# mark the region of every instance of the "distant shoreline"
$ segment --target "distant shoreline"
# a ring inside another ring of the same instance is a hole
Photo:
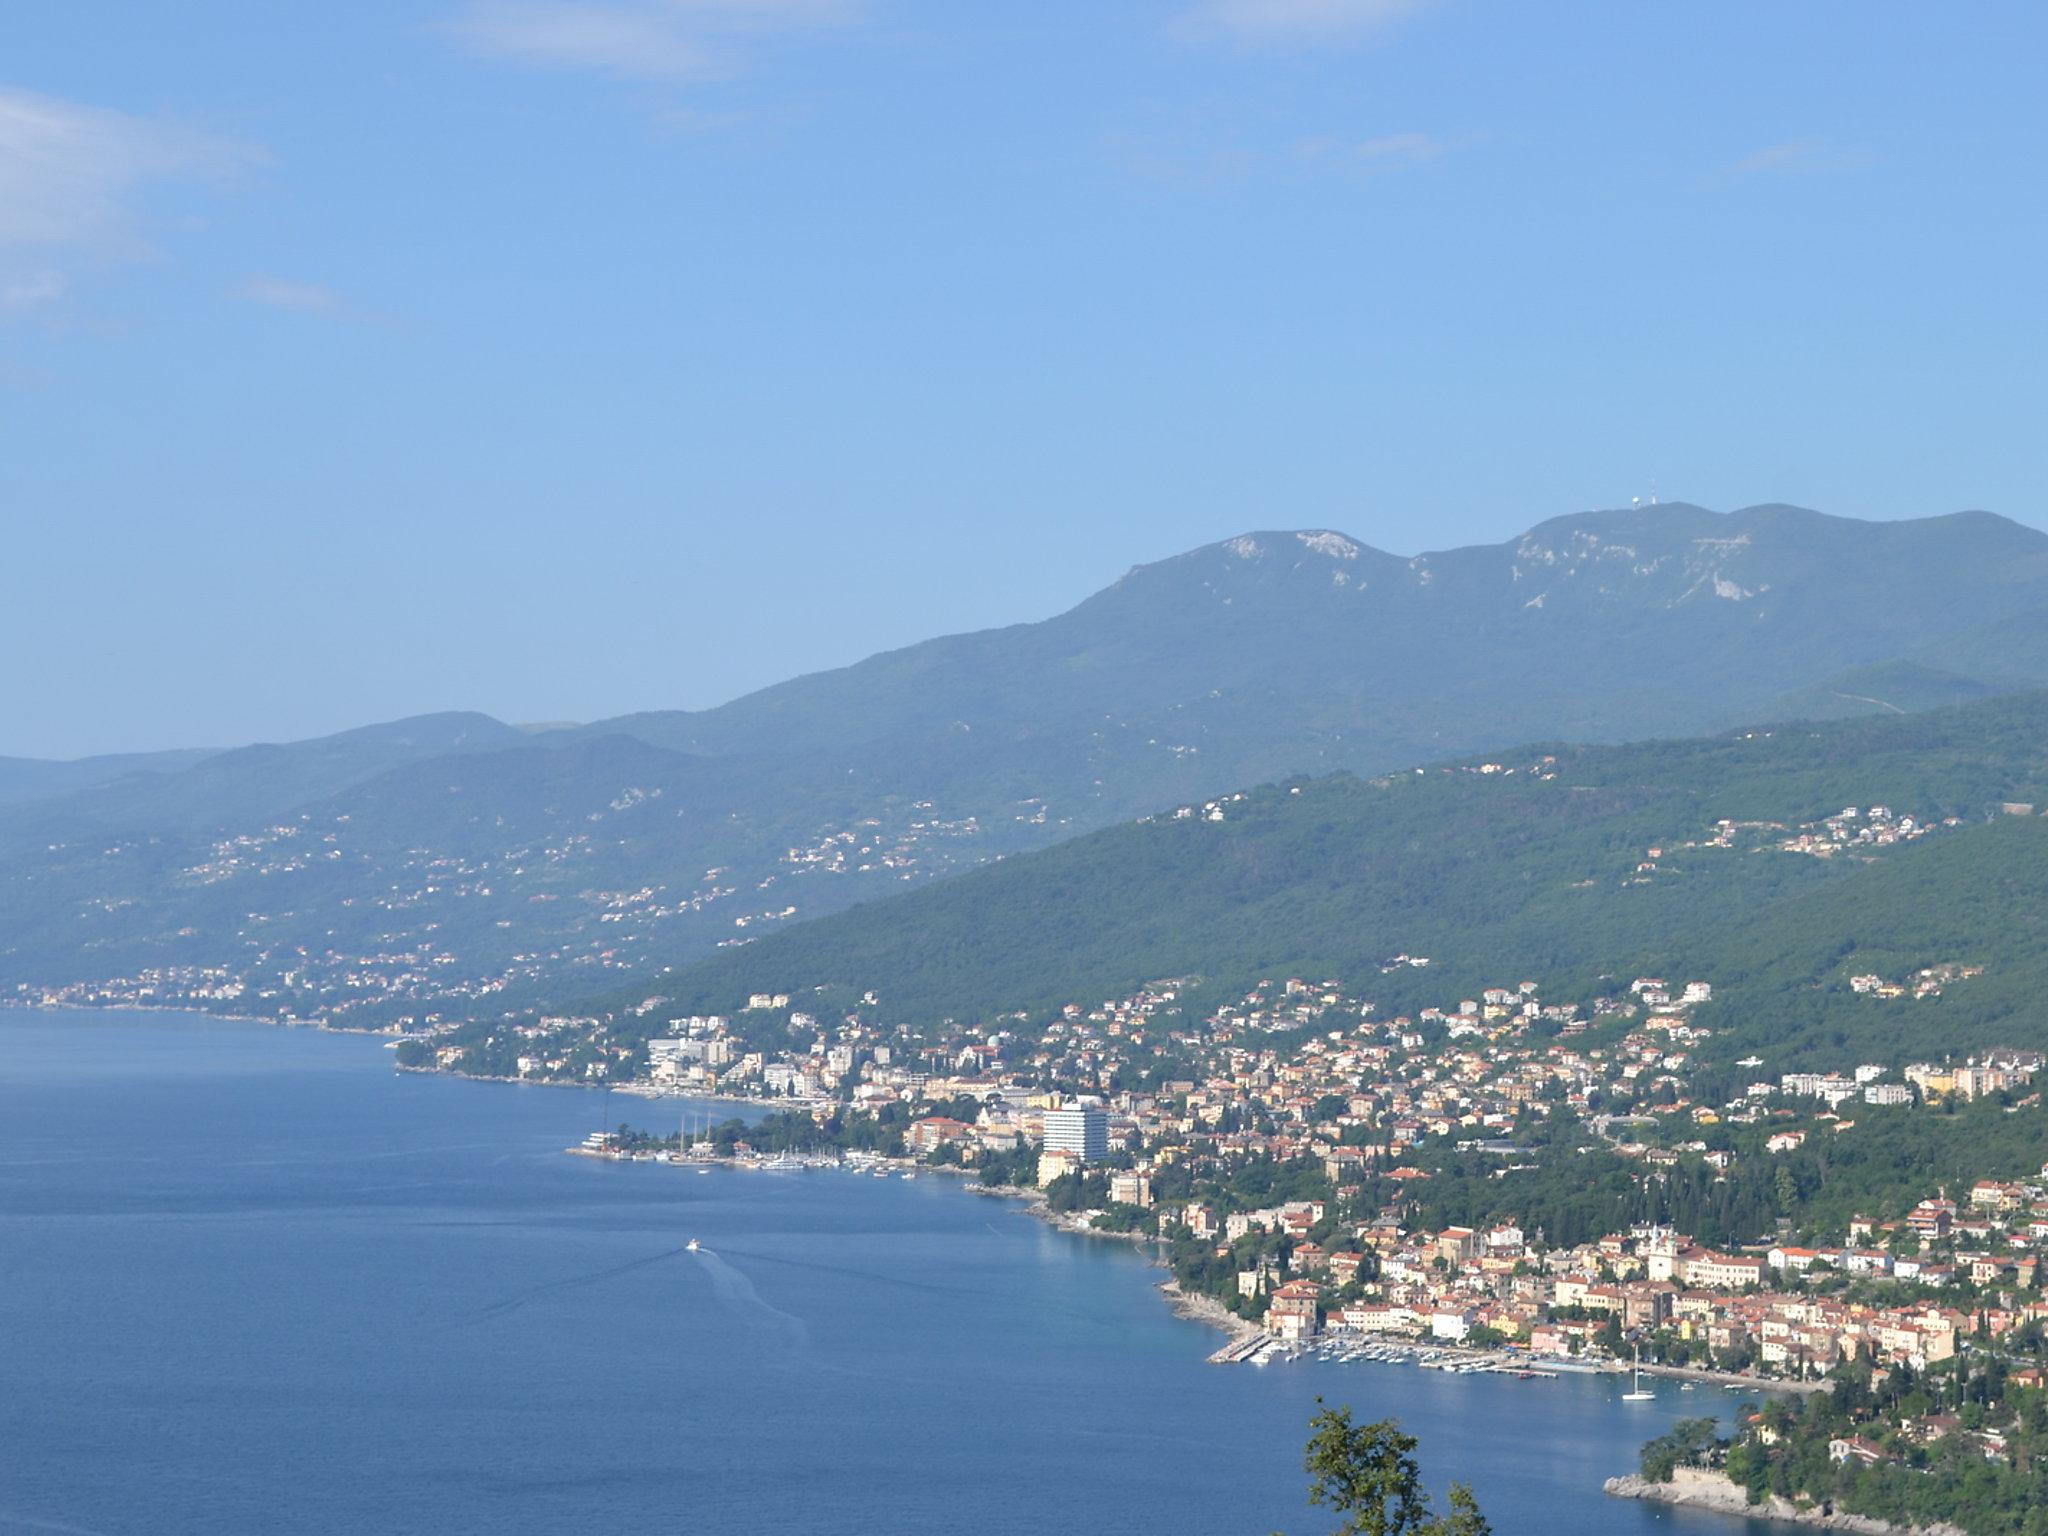
[[[755,1097],[741,1094],[692,1092],[675,1093],[601,1082],[546,1079],[484,1074],[447,1072],[435,1067],[419,1067],[394,1064],[396,1072],[414,1075],[503,1085],[615,1092],[650,1103],[676,1098],[709,1103],[726,1103],[765,1108],[789,1108],[808,1107],[809,1101],[786,1098]],[[333,1031],[340,1033],[378,1033],[366,1031]]]
[[[31,1013],[87,1012],[183,1015],[218,1022],[241,1023],[291,1029],[310,1029],[318,1032],[372,1038],[403,1038],[403,1030],[337,1025],[318,1018],[283,1017],[275,1015],[234,1013],[187,1004],[127,1002],[99,1003],[28,1001],[12,998],[0,998],[0,1009]]]
[[[183,1004],[34,1002],[0,998],[0,1009],[29,1013],[87,1012],[180,1015],[212,1021],[293,1029],[308,1029],[323,1033],[387,1040],[408,1039],[407,1030],[339,1025],[320,1019],[231,1013]],[[515,1077],[484,1074],[447,1072],[435,1067],[412,1067],[394,1063],[397,1072],[463,1081],[594,1091],[612,1091],[652,1102],[674,1097],[773,1108],[809,1107],[812,1101],[785,1097],[764,1097],[727,1093],[675,1093],[649,1086]]]

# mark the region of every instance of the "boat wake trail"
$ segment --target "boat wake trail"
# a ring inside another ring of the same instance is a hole
[[[975,1294],[965,1288],[941,1286],[909,1280],[890,1274],[749,1251],[725,1249],[723,1253],[753,1262],[767,1263],[913,1290],[929,1294],[969,1296]]]
[[[913,1280],[889,1273],[727,1248],[722,1253],[751,1262],[779,1265],[937,1296],[964,1298],[983,1306],[1001,1305],[1004,1298],[970,1287],[941,1285]],[[1035,1310],[1046,1315],[1061,1315],[1092,1322],[1097,1320],[1095,1314],[1083,1309],[1066,1306],[1040,1298],[1031,1298],[1027,1304]]]
[[[749,1278],[719,1254],[701,1247],[690,1250],[703,1266],[712,1282],[714,1293],[718,1300],[738,1310],[750,1313],[773,1326],[785,1335],[787,1342],[798,1344],[808,1341],[808,1328],[802,1320],[767,1303]]]
[[[603,1269],[534,1286],[464,1314],[459,1322],[464,1324],[503,1315],[548,1295],[594,1285],[676,1257],[692,1250],[682,1246]]]

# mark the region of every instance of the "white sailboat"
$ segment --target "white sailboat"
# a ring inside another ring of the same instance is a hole
[[[1638,1345],[1635,1350],[1635,1360],[1632,1390],[1622,1395],[1623,1401],[1644,1401],[1653,1400],[1655,1395],[1653,1392],[1643,1389],[1641,1382],[1640,1357],[1640,1349]]]

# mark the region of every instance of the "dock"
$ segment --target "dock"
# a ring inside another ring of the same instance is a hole
[[[1254,1334],[1231,1341],[1208,1356],[1208,1362],[1214,1364],[1234,1364],[1247,1362],[1277,1341],[1263,1334]]]

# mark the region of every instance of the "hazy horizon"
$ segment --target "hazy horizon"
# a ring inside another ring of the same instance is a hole
[[[1661,494],[1728,509],[1771,499],[1881,520],[1983,506],[2031,524],[2045,470],[2033,187],[2044,136],[2028,73],[2048,20],[2024,5],[1875,15],[1746,4],[1697,13],[1482,8],[1459,0],[1147,0],[1129,7],[958,8],[926,0],[381,0],[315,16],[201,3],[141,14],[90,1],[0,17],[0,401],[16,580],[0,635],[20,666],[0,724],[0,753],[43,757],[290,738],[451,706],[527,721],[704,705],[922,638],[1055,614],[1132,566],[1256,527],[1334,527],[1396,551],[1497,541],[1551,515]]]
[[[368,726],[450,713],[480,713],[526,731],[577,727],[612,717],[650,711],[711,709],[788,679],[845,667],[890,650],[955,633],[1041,622],[1055,617],[1115,582],[1125,572],[1106,573],[1093,586],[1053,608],[972,625],[961,631],[933,631],[896,643],[824,660],[784,674],[764,678],[723,696],[680,702],[661,700],[645,701],[603,712],[542,718],[503,714],[460,699],[429,707],[347,719],[292,734],[258,735],[239,740],[151,742],[71,754],[72,758],[125,755],[140,752],[230,749],[245,745],[317,738]],[[1247,525],[1225,536],[1146,557],[1125,567],[1125,571],[1219,543],[1242,534],[1268,530]],[[1469,545],[1393,549],[1342,527],[1329,529],[1399,557],[1440,552]],[[1893,519],[1866,519],[1870,521],[1912,521],[1989,509],[1960,508],[1951,513],[1932,513]],[[1642,508],[1700,506],[1677,497],[1644,503]],[[1508,531],[1509,538],[1555,516],[1575,515],[1560,512],[1533,519]],[[57,755],[0,751],[0,757],[49,759]],[[1715,513],[1739,512],[1745,508],[1700,508]],[[2041,531],[2037,525],[2009,517],[2012,522]],[[1590,508],[1585,513],[1612,512],[1620,508]],[[1473,542],[1493,545],[1504,541],[1497,539]],[[1824,508],[1804,508],[1830,517]],[[1780,504],[1759,501],[1756,506]]]

